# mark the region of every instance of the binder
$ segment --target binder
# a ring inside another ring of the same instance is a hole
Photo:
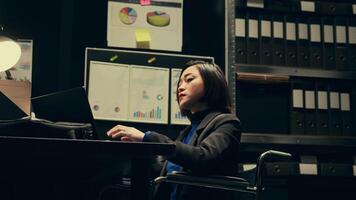
[[[235,20],[235,35],[236,55],[236,63],[247,63],[247,58],[246,53],[247,55],[246,44],[246,35],[247,37],[246,30],[246,26],[247,26],[246,22],[245,13],[241,11],[242,12],[238,12],[236,17]]]
[[[341,128],[342,123],[340,109],[340,93],[338,88],[335,82],[329,84],[329,129],[330,135],[341,135],[342,131],[342,126]]]
[[[347,31],[346,33],[347,27],[347,20],[346,18],[336,17],[335,20],[336,43],[336,47],[335,51],[336,57],[335,55],[337,69],[342,70],[348,69],[347,68],[348,59],[347,46]]]
[[[315,16],[316,17],[310,17],[310,42],[310,63],[311,67],[320,68],[322,68],[322,50],[321,45],[322,47],[321,38],[321,20],[320,18]]]
[[[273,27],[272,31],[273,39],[273,46],[272,44],[273,52],[273,64],[279,66],[284,66],[285,64],[285,47],[284,49],[285,43],[284,23],[284,17],[281,15],[274,15],[273,18],[273,22],[272,27]]]
[[[286,15],[285,18],[285,23],[286,43],[286,49],[285,53],[286,57],[286,65],[289,66],[297,66],[297,41],[296,43],[297,38],[296,25],[297,25],[295,16],[291,15]]]
[[[344,85],[340,94],[340,107],[342,119],[342,135],[346,136],[350,136],[352,135],[353,127],[353,117],[351,111],[351,91],[348,86],[346,86]]]
[[[290,120],[290,134],[299,135],[304,134],[305,130],[304,117],[304,99],[302,82],[299,80],[291,80],[291,99]]]
[[[260,24],[259,22],[260,27],[259,27],[261,31],[260,32],[260,63],[266,65],[272,65],[272,38],[272,17],[269,16],[271,15],[260,15]]]
[[[316,83],[317,108],[316,119],[316,123],[317,135],[323,135],[325,136],[329,134],[329,130],[328,107],[328,87],[327,82],[321,81],[321,80]]]
[[[323,44],[323,65],[325,69],[335,69],[335,53],[334,26],[334,22],[333,18],[324,17],[323,20]]]
[[[351,70],[356,71],[356,20],[354,20],[350,18],[349,20],[348,33],[348,42],[349,46],[348,53],[348,69]],[[355,15],[356,13],[356,4],[355,6]]]
[[[299,0],[291,0],[285,1],[287,0],[264,0],[265,2],[265,8],[269,10],[285,12],[295,12],[300,11],[300,5]]]
[[[298,55],[297,53],[298,66],[303,67],[310,67],[310,50],[309,45],[310,41],[309,32],[308,18],[304,17],[300,17],[296,20],[298,20],[297,33],[298,31],[297,49]]]
[[[235,0],[235,5],[238,7],[245,8],[246,6],[246,0]]]
[[[259,48],[259,25],[258,27],[259,21],[258,16],[250,14],[249,12],[248,17],[248,31],[247,50],[247,63],[250,64],[258,64],[260,63],[259,60],[260,55],[258,54],[260,53]]]
[[[316,101],[315,92],[315,85],[313,81],[308,81],[303,84],[304,86],[304,91],[305,111],[305,134],[309,135],[313,135],[316,134],[316,106],[315,99]]]
[[[348,3],[343,3],[337,2],[335,1],[333,2],[317,1],[315,7],[317,13],[331,15],[347,15],[352,14],[352,8],[350,4]]]

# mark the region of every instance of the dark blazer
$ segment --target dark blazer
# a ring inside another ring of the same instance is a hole
[[[240,128],[240,122],[234,114],[229,114],[217,112],[211,112],[206,115],[198,126],[191,140],[190,144],[184,144],[182,141],[185,136],[189,133],[191,127],[189,126],[181,132],[175,141],[161,134],[153,132],[147,136],[146,141],[166,143],[175,143],[176,147],[176,151],[175,155],[166,159],[181,166],[183,171],[201,175],[208,174],[233,175],[237,173],[238,148],[239,146],[241,133]],[[210,199],[220,199],[218,200],[228,199],[226,191],[215,191],[211,189],[199,188],[191,186],[183,186],[179,185],[177,189],[177,199],[180,200],[199,199],[203,198]],[[170,188],[166,188],[168,184],[160,184],[154,199],[169,199]],[[165,161],[162,167],[161,174],[164,176],[167,162]]]

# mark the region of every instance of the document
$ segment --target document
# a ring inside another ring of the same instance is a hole
[[[149,5],[142,5],[139,0],[108,0],[107,36],[108,46],[117,47],[149,49],[176,51],[180,52],[182,49],[183,0],[152,0]],[[142,37],[137,38],[138,32],[143,33],[137,30],[144,30],[145,34],[143,36],[144,41],[137,41],[142,39]]]

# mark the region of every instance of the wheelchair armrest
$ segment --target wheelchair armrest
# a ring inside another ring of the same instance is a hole
[[[251,187],[248,181],[242,178],[238,177],[227,176],[215,175],[207,175],[201,176],[188,173],[184,172],[172,172],[174,173],[169,173],[165,176],[159,177],[155,179],[155,183],[163,182],[167,182],[179,184],[196,186],[212,188],[229,190],[234,191],[240,191],[244,192],[255,193],[255,188]]]

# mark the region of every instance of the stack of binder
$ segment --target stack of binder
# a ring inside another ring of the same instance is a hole
[[[236,12],[236,38],[237,56],[236,60],[237,64],[266,65],[273,66],[310,68],[326,70],[341,70],[345,71],[356,70],[356,4],[339,2],[312,1],[280,0],[248,1],[238,1]]]
[[[354,116],[354,110],[352,110],[351,99],[352,90],[351,89],[348,82],[335,82],[335,80],[322,80],[300,79],[295,78],[291,80],[291,98],[290,121],[290,134],[320,135],[349,136],[353,135],[356,131],[353,124],[355,123]]]

